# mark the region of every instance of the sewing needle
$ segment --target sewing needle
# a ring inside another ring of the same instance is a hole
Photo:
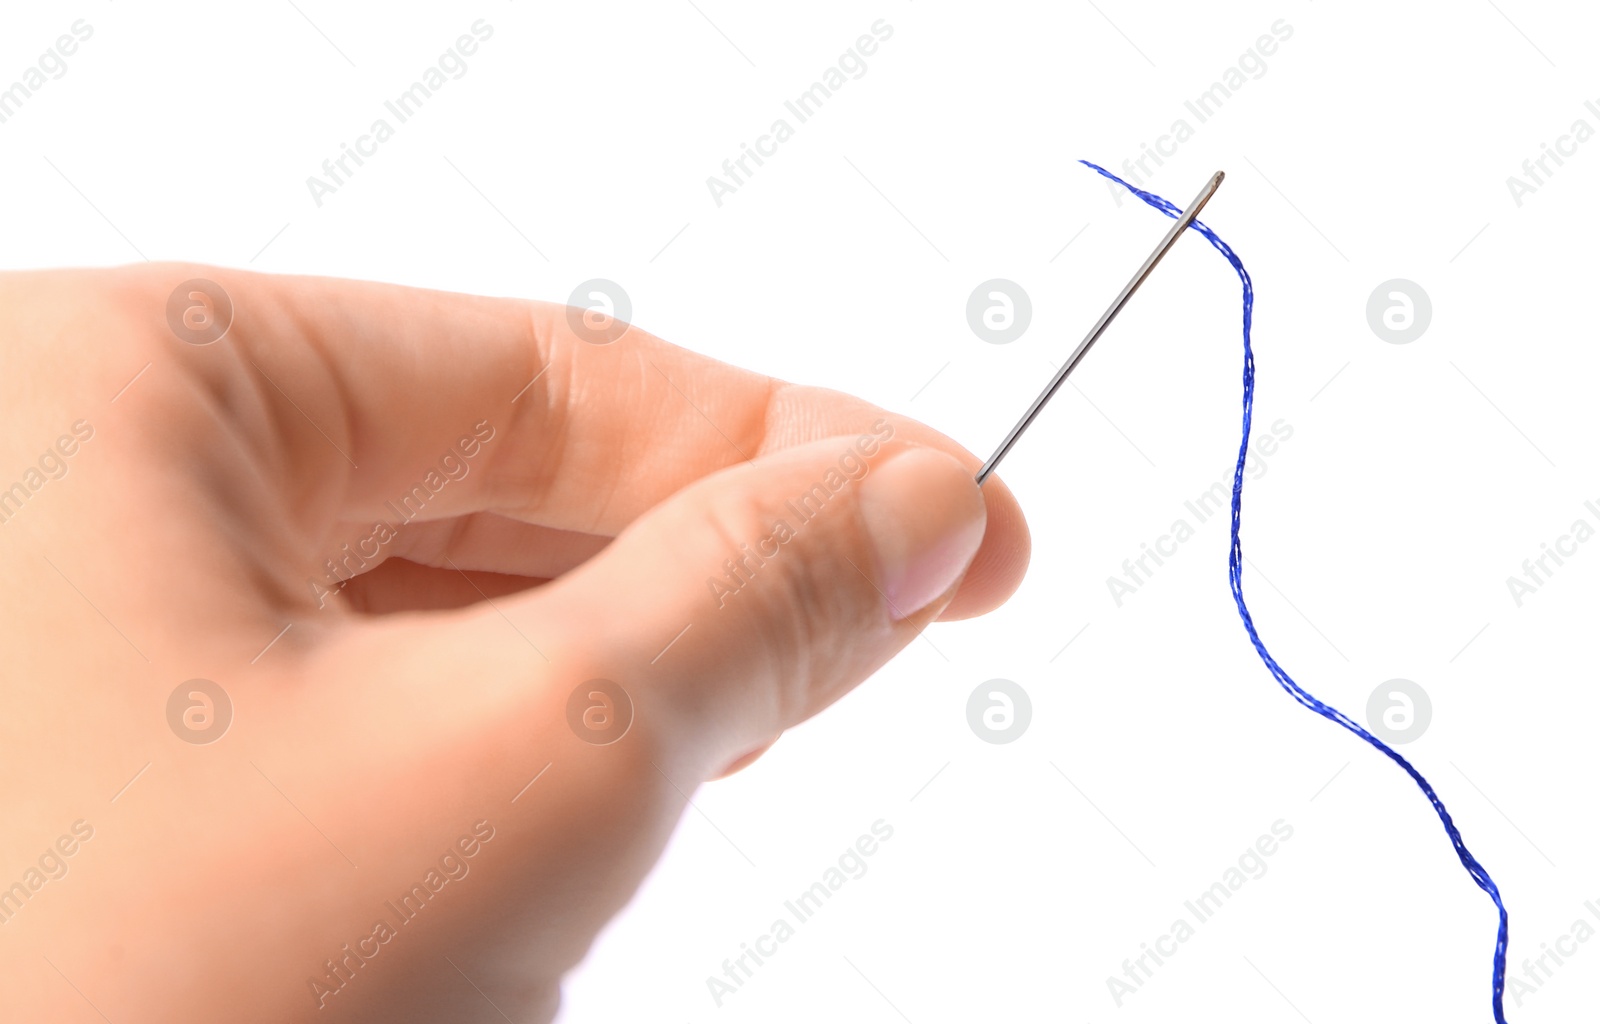
[[[977,473],[976,482],[980,487],[1052,397],[1164,256],[1192,223],[1223,181],[1224,172],[1218,171],[1176,220],[1173,226],[1048,384]]]

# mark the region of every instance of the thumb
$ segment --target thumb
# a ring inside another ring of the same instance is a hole
[[[969,468],[944,452],[894,440],[888,421],[879,420],[879,433],[823,440],[766,455],[699,480],[639,518],[599,555],[529,598],[528,617],[565,639],[552,660],[620,683],[637,706],[640,726],[660,731],[658,738],[708,777],[840,697],[909,643],[946,605],[984,538],[985,502]]]

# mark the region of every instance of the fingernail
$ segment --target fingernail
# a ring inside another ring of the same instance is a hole
[[[898,621],[918,612],[949,590],[965,571],[983,540],[986,514],[983,498],[971,472],[948,454],[929,448],[913,447],[870,469],[860,483],[860,510],[874,551],[877,574],[875,582],[887,597],[891,618]]]

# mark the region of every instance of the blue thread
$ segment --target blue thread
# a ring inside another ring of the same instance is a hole
[[[1423,775],[1405,758],[1334,707],[1326,705],[1299,686],[1266,650],[1253,622],[1242,592],[1242,551],[1240,532],[1243,481],[1252,421],[1255,374],[1251,336],[1254,295],[1252,281],[1240,258],[1212,229],[1196,219],[1191,226],[1227,259],[1242,281],[1244,363],[1243,367],[1242,434],[1232,492],[1232,515],[1229,578],[1238,613],[1259,656],[1277,682],[1303,706],[1336,723],[1366,741],[1403,768],[1429,800],[1440,819],[1464,868],[1480,888],[1489,894],[1498,910],[1499,921],[1492,976],[1492,1005],[1496,1024],[1508,1024],[1502,1008],[1510,921],[1498,888],[1488,873],[1467,848],[1446,807]],[[1098,165],[1080,159],[1085,166],[1128,189],[1133,194],[1175,220],[1184,211],[1158,195],[1138,189]]]

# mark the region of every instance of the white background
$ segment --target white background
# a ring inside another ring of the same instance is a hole
[[[1195,134],[1146,182],[1182,204],[1216,168],[1229,176],[1205,217],[1242,255],[1257,281],[1258,423],[1282,419],[1294,432],[1246,487],[1246,592],[1270,648],[1304,686],[1362,720],[1373,689],[1400,676],[1431,695],[1432,725],[1404,750],[1434,781],[1513,912],[1512,973],[1600,906],[1594,631],[1600,542],[1585,545],[1519,608],[1505,581],[1597,504],[1593,214],[1600,141],[1586,142],[1518,206],[1505,180],[1582,117],[1595,129],[1594,10],[1552,3],[985,3],[743,5],[724,0],[615,4],[112,3],[9,5],[0,34],[0,83],[10,83],[80,17],[94,36],[0,128],[1,265],[23,267],[183,259],[565,301],[577,282],[604,276],[627,288],[638,325],[690,348],[778,376],[847,390],[926,420],[985,455],[1169,223],[1072,162],[1083,156],[1116,168],[1185,117]],[[1105,582],[1231,468],[1238,440],[1238,286],[1226,263],[1197,237],[1184,240],[1004,466],[1034,529],[1034,563],[1014,601],[982,621],[936,627],[857,693],[788,736],[748,772],[699,791],[660,867],[569,983],[564,1021],[847,1021],[1488,1020],[1493,906],[1461,870],[1433,812],[1393,763],[1283,695],[1249,648],[1226,587],[1226,520],[1212,519],[1119,608]],[[305,184],[480,17],[495,31],[453,79],[320,208]],[[720,208],[705,183],[881,17],[894,36]],[[880,818],[894,838],[719,1009],[706,984]],[[1106,984],[1280,818],[1294,838],[1119,1009]],[[1516,1021],[1571,1021],[1600,1004],[1600,937],[1583,945],[1511,1013]],[[966,325],[967,295],[989,278],[1014,279],[1032,296],[1032,325],[1011,345],[983,343]],[[993,677],[1017,681],[1033,700],[1029,731],[1006,746],[980,742],[965,719],[968,694]],[[1412,344],[1387,344],[1367,325],[1367,296],[1393,277],[1418,282],[1432,299],[1432,324]],[[1204,124],[1185,109],[1282,18],[1293,36]]]

